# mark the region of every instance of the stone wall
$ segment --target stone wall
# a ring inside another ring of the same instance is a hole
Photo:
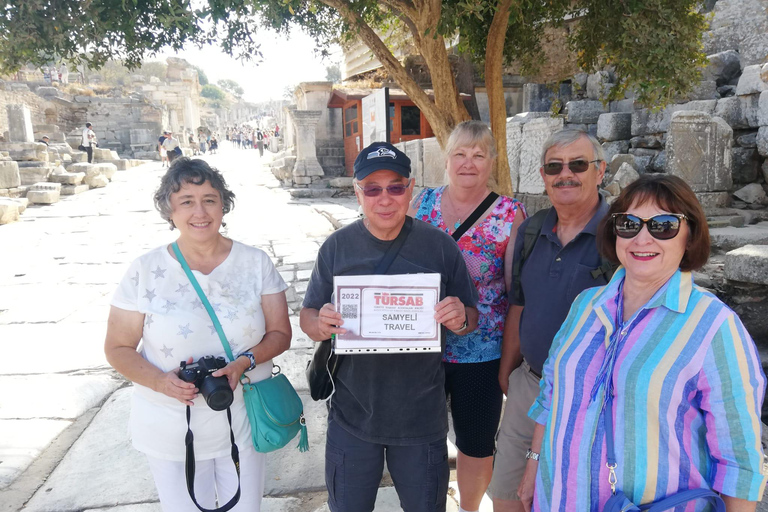
[[[13,91],[0,88],[0,134],[3,134],[4,139],[7,140],[7,133],[9,128],[6,113],[8,105],[15,105],[26,104],[30,111],[33,120],[37,125],[38,120],[44,120],[48,117],[45,112],[49,110],[49,117],[53,111],[56,120],[58,121],[58,109],[51,102],[40,97],[28,90],[25,91],[21,90]]]
[[[768,54],[768,0],[718,0],[714,6],[710,23],[710,30],[703,36],[704,49],[708,54],[712,54],[732,49],[738,51],[744,66],[762,63]]]

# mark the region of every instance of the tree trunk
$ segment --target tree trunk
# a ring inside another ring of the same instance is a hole
[[[477,120],[481,119],[475,93],[475,68],[469,56],[460,53],[458,60],[456,79],[457,88],[460,94],[462,93],[470,95],[471,99],[464,103],[469,115],[471,119]]]
[[[494,173],[498,193],[510,196],[514,193],[511,178],[507,154],[506,133],[506,107],[504,95],[502,74],[503,66],[503,55],[505,39],[510,13],[511,0],[500,0],[488,34],[486,50],[485,77],[489,106],[491,126],[496,142],[497,158]]]
[[[470,118],[458,94],[443,37],[437,34],[437,24],[440,18],[440,0],[428,0],[411,9],[398,4],[398,13],[410,19],[405,23],[418,32],[414,36],[414,42],[424,58],[432,79],[434,98],[434,102],[410,76],[401,64],[371,27],[364,22],[346,0],[320,0],[325,4],[335,9],[351,24],[359,29],[358,35],[363,42],[373,53],[387,71],[425,116],[431,127],[439,144],[443,148],[454,126],[460,122]],[[430,32],[425,35],[427,28]]]

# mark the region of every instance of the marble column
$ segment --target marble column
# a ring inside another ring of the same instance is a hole
[[[293,171],[294,183],[302,185],[307,185],[312,182],[311,177],[316,176],[324,176],[323,170],[317,158],[315,129],[323,112],[312,110],[289,110],[294,125],[296,130],[296,155],[297,159],[294,166]]]
[[[20,142],[27,143],[34,142],[34,137],[31,116],[29,108],[24,104],[10,104],[6,106],[7,112],[9,132],[9,142]]]

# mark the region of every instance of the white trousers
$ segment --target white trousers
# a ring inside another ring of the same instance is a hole
[[[230,455],[218,458],[205,460],[195,460],[195,498],[202,507],[209,509],[215,509],[217,497],[219,507],[227,503],[234,495],[237,490],[237,475]],[[187,488],[185,472],[185,463],[181,461],[171,461],[147,456],[154,479],[163,512],[200,512],[190,498]],[[259,512],[264,489],[266,455],[255,451],[249,442],[244,448],[239,446],[241,491],[240,499],[231,512]]]

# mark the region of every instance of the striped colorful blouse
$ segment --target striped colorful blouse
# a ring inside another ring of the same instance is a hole
[[[585,290],[576,299],[554,341],[544,368],[540,394],[529,411],[529,417],[546,426],[534,497],[534,511],[600,511],[611,494],[606,465],[603,407],[606,383],[611,378],[615,394],[613,407],[618,485],[635,504],[645,504],[689,488],[711,488],[726,495],[753,501],[760,500],[765,487],[760,415],[766,382],[754,343],[736,314],[712,294],[694,284],[691,273],[678,271],[629,321],[622,324],[618,336],[612,336],[616,328],[617,296],[626,272],[621,267],[607,286]],[[607,378],[596,387],[602,369]],[[615,347],[615,357],[603,362]]]

